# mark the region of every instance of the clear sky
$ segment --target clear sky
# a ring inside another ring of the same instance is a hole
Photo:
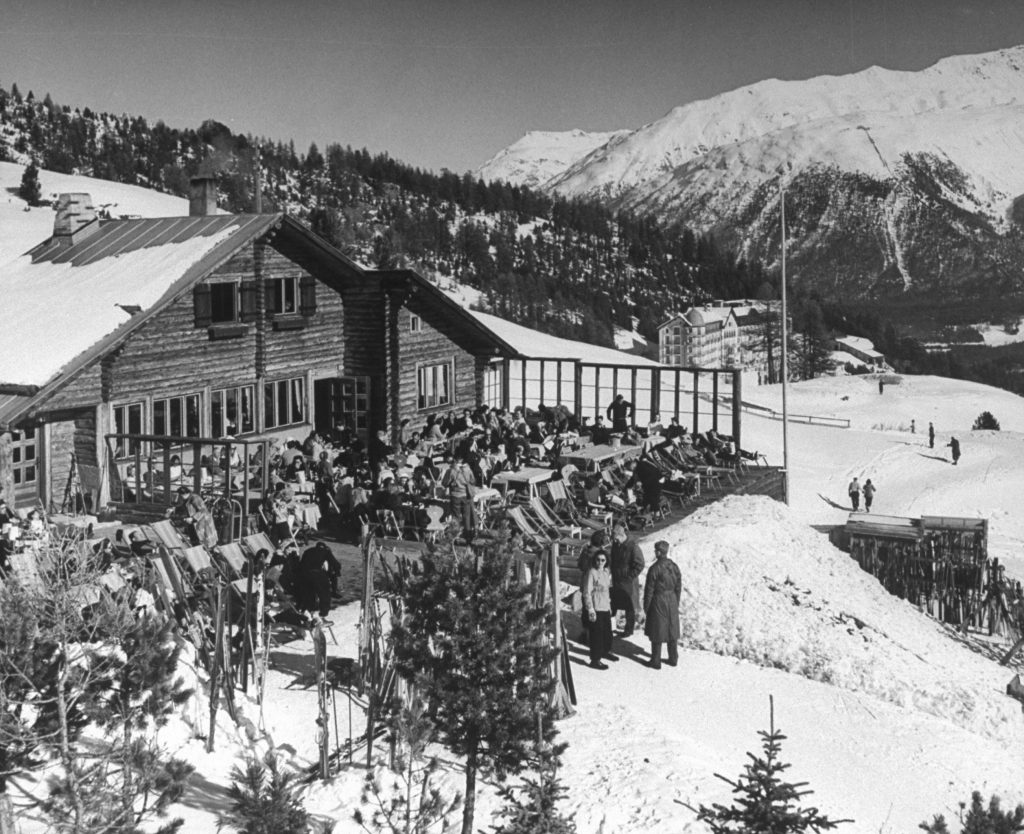
[[[983,52],[1024,43],[1024,0],[551,0],[108,0],[0,0],[0,83],[75,106],[141,115],[182,128],[212,117],[236,130],[295,142],[298,150],[334,142],[381,151],[416,166],[461,172],[476,166],[529,130],[604,130],[634,128],[662,117],[670,108],[771,77],[790,79],[853,72],[875,64],[894,69],[921,69],[948,55]]]

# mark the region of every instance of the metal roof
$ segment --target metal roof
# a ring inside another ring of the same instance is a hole
[[[100,220],[97,231],[68,246],[54,236],[29,251],[33,263],[70,264],[77,267],[87,265],[103,259],[146,248],[181,242],[200,236],[210,236],[227,229],[233,229],[232,237],[240,231],[243,237],[254,230],[260,230],[281,218],[276,214],[255,215],[225,215],[117,220]]]

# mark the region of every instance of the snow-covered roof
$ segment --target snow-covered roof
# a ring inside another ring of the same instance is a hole
[[[845,336],[834,339],[839,344],[848,347],[875,358],[884,358],[883,355],[874,349],[872,341],[866,338],[854,336]]]
[[[127,332],[162,300],[173,297],[252,234],[274,222],[276,215],[102,221],[96,233],[64,249],[47,240],[28,253],[0,263],[0,295],[11,314],[0,332],[0,383],[42,386],[82,354],[123,330]],[[139,306],[141,311],[132,316],[118,305]]]
[[[529,358],[559,358],[569,360],[578,360],[609,365],[644,365],[656,367],[658,363],[640,356],[629,354],[613,349],[557,337],[515,324],[490,314],[476,311],[469,311],[473,316],[522,355]]]

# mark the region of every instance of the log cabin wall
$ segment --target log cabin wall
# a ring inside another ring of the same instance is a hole
[[[435,317],[431,322],[421,315],[414,296],[397,312],[398,362],[399,369],[397,391],[399,420],[408,417],[414,430],[425,425],[426,416],[431,413],[444,413],[452,409],[474,408],[478,403],[482,384],[482,372],[478,372],[478,360],[473,354],[460,347],[455,340],[459,334],[451,324]],[[451,403],[419,409],[418,371],[421,367],[439,364],[448,361],[453,365],[452,373],[453,385]],[[413,315],[419,319],[419,330],[412,330]]]
[[[386,410],[384,380],[386,370],[384,292],[378,279],[368,276],[341,289],[343,308],[343,326],[346,339],[346,349],[343,364],[343,376],[370,377],[370,421],[369,430],[371,434],[386,426]]]
[[[74,414],[53,415],[48,421],[48,441],[45,457],[41,464],[46,467],[45,483],[50,486],[40,498],[50,511],[57,511],[61,509],[70,472],[72,454],[76,455],[79,463],[89,466],[97,466],[96,444],[97,440],[94,408]]]

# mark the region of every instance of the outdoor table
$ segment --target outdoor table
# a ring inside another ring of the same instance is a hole
[[[497,490],[503,495],[507,495],[510,488],[514,491],[521,489],[526,489],[530,498],[538,497],[538,485],[547,481],[553,476],[553,470],[540,468],[526,467],[517,472],[505,471],[499,473],[493,477],[491,483],[493,488]]]
[[[609,444],[599,444],[564,454],[558,459],[561,465],[573,464],[582,471],[596,472],[600,470],[603,464],[613,460],[635,457],[641,453],[641,446],[613,446]]]

